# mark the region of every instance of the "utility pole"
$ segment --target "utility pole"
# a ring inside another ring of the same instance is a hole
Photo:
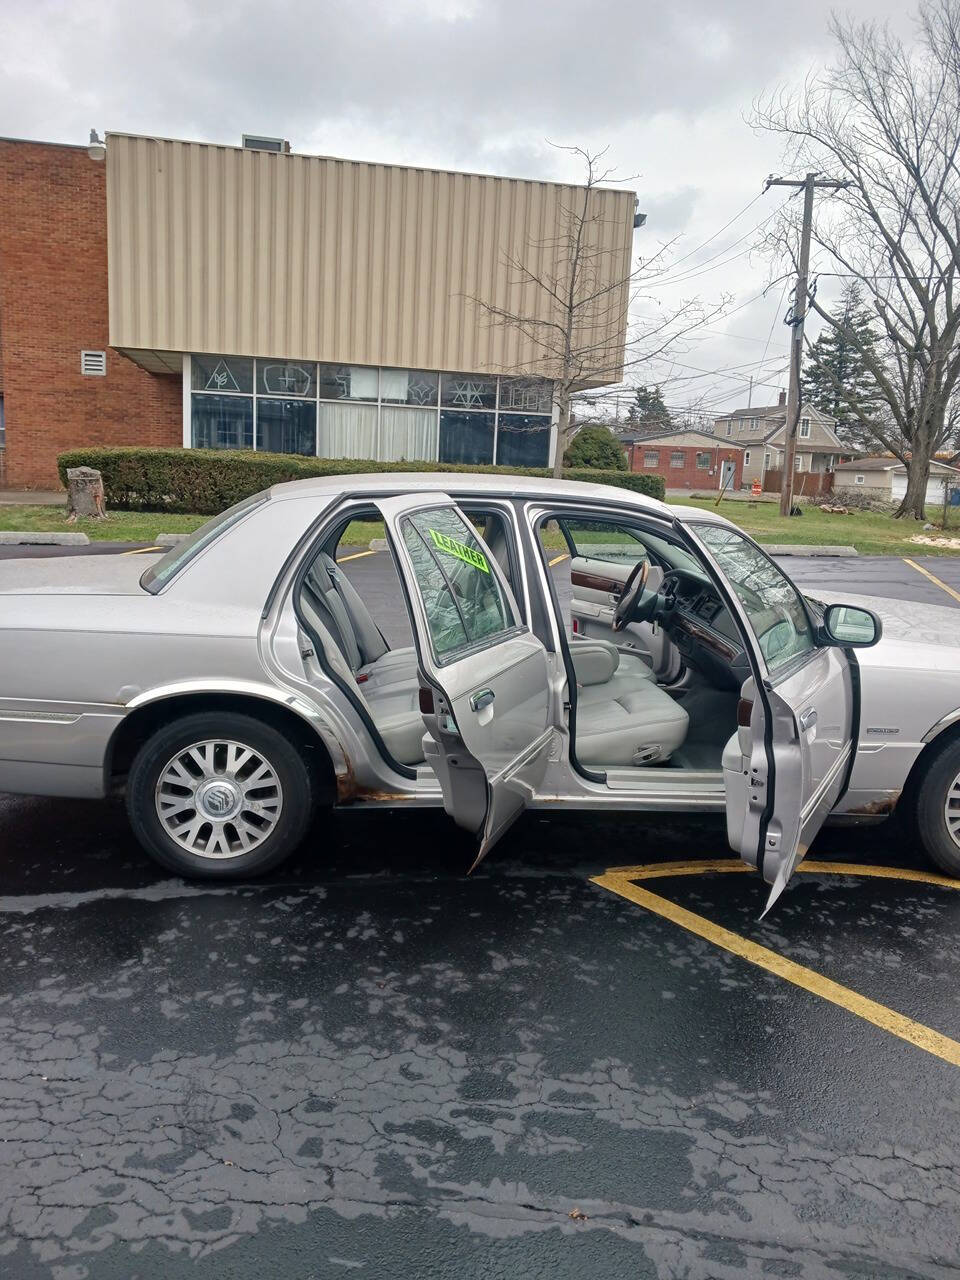
[[[792,513],[797,432],[801,407],[800,384],[803,350],[804,323],[808,299],[808,276],[814,195],[817,188],[837,189],[848,186],[849,182],[817,178],[817,173],[808,172],[803,180],[796,180],[768,177],[765,190],[775,185],[804,190],[804,204],[798,262],[798,273],[791,319],[787,323],[791,325],[790,368],[785,433],[784,463],[781,480],[780,516],[788,516]]]

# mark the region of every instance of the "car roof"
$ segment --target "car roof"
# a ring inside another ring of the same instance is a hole
[[[703,515],[697,508],[676,507],[626,488],[571,480],[516,475],[449,471],[445,472],[378,472],[324,476],[275,485],[270,491],[272,499],[315,497],[322,500],[344,492],[361,496],[368,492],[372,497],[387,490],[399,493],[442,492],[458,495],[612,501],[616,501],[668,518]]]

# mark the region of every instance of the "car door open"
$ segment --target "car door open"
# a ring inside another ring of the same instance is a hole
[[[480,838],[474,868],[524,808],[544,776],[553,729],[547,655],[543,644],[527,630],[498,563],[465,516],[445,494],[432,494],[428,500],[417,494],[378,501],[409,603],[418,655],[421,681],[420,703],[425,727],[424,756],[440,781],[446,813]]]
[[[759,869],[771,887],[764,914],[778,899],[797,865],[847,785],[858,720],[858,692],[847,648],[876,642],[872,630],[860,640],[837,640],[818,627],[806,603],[778,565],[750,540],[730,525],[687,523],[686,528],[707,555],[711,567],[720,575],[750,654],[755,676],[745,684],[738,714],[738,728],[723,755],[728,838],[745,862]]]

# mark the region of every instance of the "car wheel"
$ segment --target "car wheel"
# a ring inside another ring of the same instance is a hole
[[[262,874],[281,863],[302,841],[313,815],[315,797],[312,775],[298,748],[273,727],[243,714],[212,712],[183,717],[154,734],[140,749],[130,769],[126,795],[127,809],[134,833],[147,852],[163,866],[183,876],[209,879],[246,878]]]
[[[916,794],[914,817],[917,834],[925,851],[939,869],[949,876],[960,877],[960,740],[955,740],[942,748],[931,761]]]

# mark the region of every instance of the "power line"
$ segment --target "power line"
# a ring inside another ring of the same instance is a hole
[[[710,271],[718,269],[749,254],[753,250],[752,246],[720,262],[716,261],[753,235],[775,217],[782,206],[778,206],[773,211],[743,235],[713,256],[683,272],[679,276],[658,281],[649,287],[664,287],[684,283]],[[671,264],[670,271],[676,266],[676,262]]]
[[[697,254],[737,221],[756,203],[761,199],[764,192],[760,192],[753,198],[736,214],[716,232],[696,248],[674,262],[673,267]]]
[[[764,350],[764,358],[765,358],[771,342],[777,319],[781,313],[786,294],[787,282],[785,278],[781,293],[780,300],[774,314]]]

